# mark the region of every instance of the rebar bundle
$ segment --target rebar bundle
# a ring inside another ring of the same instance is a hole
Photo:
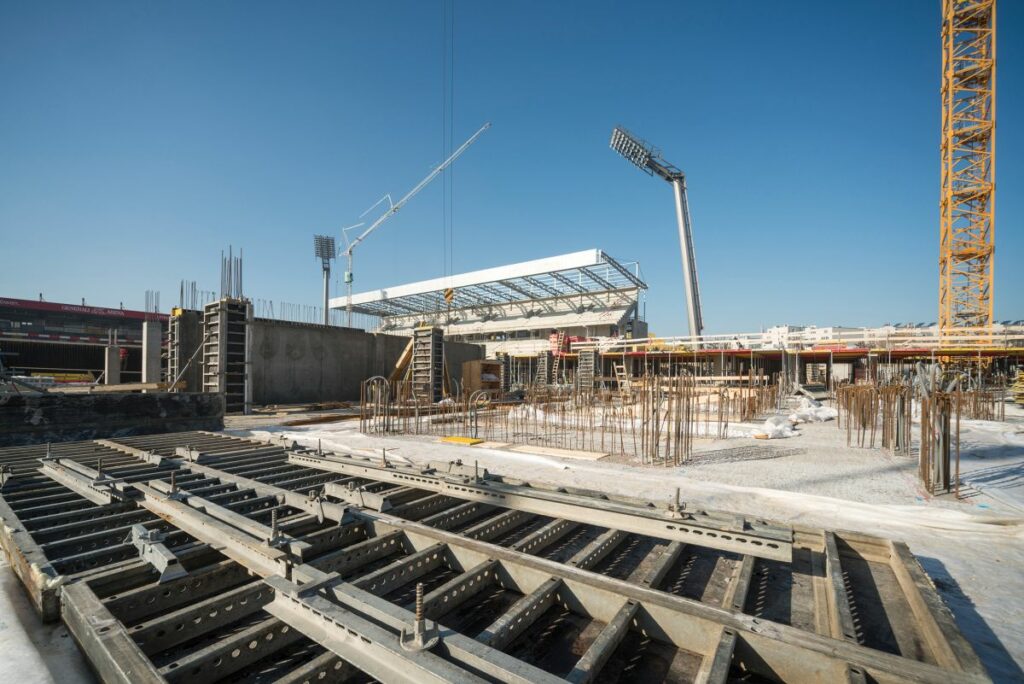
[[[836,392],[836,398],[838,410],[837,425],[841,430],[845,423],[847,435],[847,446],[852,446],[855,440],[859,447],[869,446],[874,447],[876,429],[879,412],[879,390],[873,383],[864,385],[849,385],[838,388]]]
[[[535,386],[525,389],[520,400],[494,401],[482,393],[462,394],[430,404],[415,395],[409,382],[389,383],[383,376],[365,380],[361,387],[360,432],[468,437],[487,441],[605,453],[634,458],[645,464],[671,466],[683,464],[690,457],[695,437],[726,439],[731,421],[749,419],[774,408],[777,388],[764,385],[740,388],[699,388],[691,374],[681,371],[673,375],[648,376],[638,379],[629,401],[624,401],[619,393],[562,385]]]
[[[976,389],[952,392],[952,400],[957,404],[957,412],[965,418],[979,420],[1005,421],[1005,390],[1000,389]]]
[[[911,448],[913,396],[911,387],[904,384],[893,384],[879,388],[878,393],[882,416],[881,447],[892,452],[909,453]]]
[[[955,486],[957,496],[959,496],[959,472],[960,458],[959,441],[960,421],[959,404],[949,392],[933,392],[923,396],[920,401],[921,410],[921,433],[919,459],[919,473],[923,484],[930,493],[950,492]],[[951,458],[955,451],[955,472],[951,472]]]

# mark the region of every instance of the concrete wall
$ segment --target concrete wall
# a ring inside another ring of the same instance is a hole
[[[356,329],[255,319],[250,327],[252,362],[253,404],[260,405],[359,400],[360,382],[375,375],[389,375],[408,342],[406,337],[370,333]],[[461,379],[461,365],[464,360],[483,358],[483,348],[477,345],[462,343],[445,343],[451,376]]]
[[[222,395],[155,392],[149,393],[114,393],[64,394],[55,391],[42,394],[0,394],[0,447],[38,443],[96,439],[100,438],[182,431],[223,429],[224,401]]]
[[[203,312],[194,310],[185,310],[171,320],[170,325],[169,345],[176,346],[179,357],[179,365],[169,373],[168,382],[175,380],[174,375],[184,369],[177,391],[196,392],[202,391],[202,365],[203,361],[201,352],[196,352],[203,340]]]
[[[462,380],[462,368],[465,361],[481,359],[485,358],[485,349],[483,345],[460,342],[445,342],[445,360],[448,370],[450,378],[457,383],[461,388]]]

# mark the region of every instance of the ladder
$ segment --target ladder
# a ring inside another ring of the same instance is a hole
[[[590,391],[594,389],[596,350],[582,350],[578,352],[576,377],[579,390]]]
[[[553,357],[550,377],[552,383],[558,383],[559,379],[560,362],[561,360],[563,347],[565,342],[565,331],[559,330],[557,334],[556,342],[552,351]]]
[[[626,370],[625,362],[613,364],[620,395],[624,398],[627,398],[631,396],[631,386],[630,377]]]
[[[551,351],[544,351],[537,355],[536,362],[536,371],[534,383],[538,385],[547,385],[551,382],[550,377],[550,370],[552,359]]]
[[[495,357],[500,363],[499,385],[501,395],[507,394],[511,388],[511,359],[507,352],[498,352]]]

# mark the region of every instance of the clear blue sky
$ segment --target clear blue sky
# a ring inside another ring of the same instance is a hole
[[[650,285],[647,312],[654,333],[685,333],[681,272],[670,188],[634,169],[606,147],[610,128],[619,123],[657,144],[688,176],[707,331],[749,330],[772,324],[866,325],[936,319],[938,245],[940,20],[937,0],[842,2],[456,2],[454,112],[456,144],[489,119],[494,127],[455,164],[453,268],[458,272],[597,246],[622,260],[638,259]],[[320,295],[320,271],[312,256],[311,234],[339,231],[386,191],[400,196],[442,158],[442,2],[4,2],[0,3],[0,295],[90,303],[141,308],[145,289],[161,290],[164,309],[177,301],[179,279],[193,279],[209,290],[219,283],[219,253],[230,244],[245,249],[247,295],[316,305]],[[999,14],[996,316],[1024,318],[1024,3],[1003,1]],[[367,242],[356,257],[356,291],[444,275],[442,187],[437,181]]]

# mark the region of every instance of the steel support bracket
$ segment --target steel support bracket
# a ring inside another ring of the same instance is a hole
[[[431,620],[419,619],[414,621],[411,628],[403,628],[400,633],[399,642],[403,650],[410,651],[423,651],[433,649],[442,639],[436,622]]]
[[[185,459],[187,462],[200,464],[209,459],[204,458],[205,455],[200,450],[188,446],[184,447],[175,447],[175,457]]]
[[[130,543],[138,549],[142,559],[152,565],[161,574],[157,583],[163,583],[189,575],[171,550],[167,548],[163,542],[167,535],[157,530],[150,530],[140,524],[131,526],[131,532],[125,540],[125,543]]]
[[[363,486],[356,487],[354,483],[350,483],[346,486],[329,483],[324,486],[324,494],[337,499],[343,502],[379,512],[386,512],[393,507],[389,499],[381,494],[369,491]]]
[[[444,462],[429,462],[423,472],[425,473],[432,471],[449,479],[457,479],[460,481],[477,481],[489,479],[490,475],[486,468],[479,468],[476,464],[470,465],[464,464],[460,458],[454,461]]]
[[[124,482],[123,478],[115,478],[69,459],[58,458],[56,459],[41,459],[43,465],[39,470],[44,475],[62,484],[90,501],[103,505],[130,500],[134,493],[131,485]]]

